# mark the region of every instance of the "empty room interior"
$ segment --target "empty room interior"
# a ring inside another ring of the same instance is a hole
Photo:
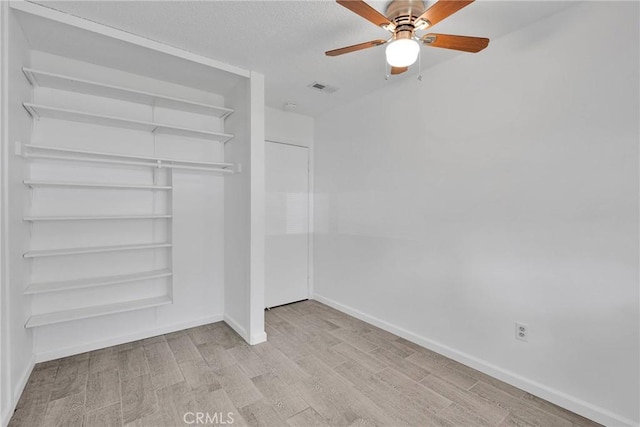
[[[245,426],[640,427],[640,1],[476,0],[50,1],[4,0],[0,2],[0,427]]]

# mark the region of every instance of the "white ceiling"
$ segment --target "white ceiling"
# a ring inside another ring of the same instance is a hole
[[[227,63],[264,73],[266,80],[266,100],[268,105],[281,109],[285,101],[297,104],[296,112],[313,116],[400,80],[418,76],[414,65],[407,73],[385,80],[384,46],[337,57],[325,57],[324,51],[379,38],[387,38],[389,34],[331,0],[279,1],[37,1],[46,6]],[[479,36],[495,39],[575,4],[571,1],[500,1],[478,0],[434,27],[432,32]],[[422,50],[422,70],[457,56],[470,54],[424,46]],[[338,91],[330,95],[318,92],[306,86],[315,81],[338,87]],[[371,1],[371,5],[384,13],[387,2]],[[486,50],[475,55],[488,54]]]

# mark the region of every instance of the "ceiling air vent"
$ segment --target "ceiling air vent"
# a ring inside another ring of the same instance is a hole
[[[328,94],[331,94],[337,91],[339,89],[336,87],[317,82],[312,83],[307,86],[309,87],[320,92]]]

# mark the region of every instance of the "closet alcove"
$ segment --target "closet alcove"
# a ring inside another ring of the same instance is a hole
[[[3,384],[13,396],[18,395],[35,363],[223,320],[251,344],[266,340],[263,321],[264,195],[264,76],[27,2],[2,5],[10,42],[4,52],[6,95],[3,105],[8,123],[4,138],[3,183],[7,205],[5,242],[7,283],[2,341],[10,344],[8,360],[3,360]]]

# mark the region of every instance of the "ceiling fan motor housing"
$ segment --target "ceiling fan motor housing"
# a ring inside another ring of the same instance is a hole
[[[426,9],[424,1],[419,0],[393,0],[388,6],[386,10],[386,17],[395,24],[396,28],[408,25],[412,25],[416,20],[424,11]]]
[[[422,14],[425,9],[425,3],[420,0],[394,0],[387,6],[387,18],[395,25],[393,40],[410,39],[414,38],[415,25],[417,18]]]

